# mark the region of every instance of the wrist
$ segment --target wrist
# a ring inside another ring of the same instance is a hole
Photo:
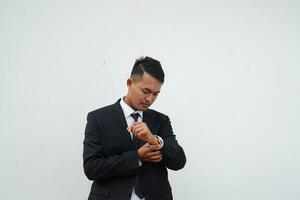
[[[160,144],[159,140],[156,135],[152,135],[151,140],[150,138],[149,144],[153,145],[157,145]]]

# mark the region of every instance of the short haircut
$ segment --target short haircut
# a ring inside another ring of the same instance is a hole
[[[141,57],[136,60],[131,72],[131,77],[138,75],[139,76],[143,76],[144,72],[148,73],[150,75],[158,80],[162,83],[164,83],[164,72],[161,65],[159,61],[154,59],[150,57]]]

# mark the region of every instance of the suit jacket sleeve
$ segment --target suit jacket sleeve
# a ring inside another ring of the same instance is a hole
[[[162,138],[163,138],[164,144],[163,148],[161,150],[163,154],[165,163],[168,168],[174,170],[178,170],[184,167],[186,162],[186,157],[182,147],[179,145],[173,132],[170,120],[168,116],[164,116],[166,117],[163,120],[163,125],[160,133]]]
[[[96,119],[95,114],[92,112],[87,115],[87,122],[85,130],[85,136],[83,144],[83,159],[84,171],[87,177],[91,180],[106,180],[115,177],[123,176],[132,175],[136,174],[139,168],[138,159],[138,155],[137,150],[130,150],[121,154],[109,156],[104,156],[104,147],[102,143],[102,139],[101,125]]]

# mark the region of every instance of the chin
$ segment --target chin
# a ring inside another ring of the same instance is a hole
[[[141,106],[137,109],[141,111],[145,111],[149,108],[147,107]]]

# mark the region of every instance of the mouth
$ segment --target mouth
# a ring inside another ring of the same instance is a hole
[[[142,105],[145,109],[146,108],[150,107],[150,104],[142,103]]]

